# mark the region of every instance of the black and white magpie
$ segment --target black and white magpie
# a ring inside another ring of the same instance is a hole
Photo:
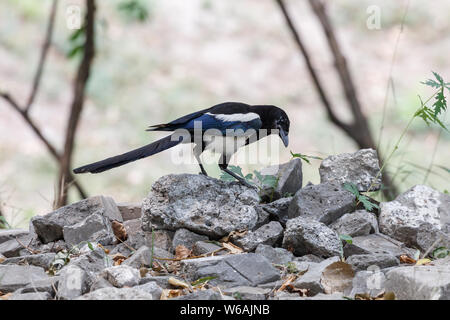
[[[231,175],[243,184],[249,186],[245,180],[228,169],[228,162],[237,149],[271,134],[278,134],[286,147],[288,146],[288,138],[290,122],[288,116],[282,109],[272,105],[251,105],[235,102],[226,102],[184,116],[168,123],[151,126],[146,131],[174,131],[174,133],[159,140],[134,150],[74,169],[74,173],[99,173],[125,164],[133,161],[153,155],[182,143],[194,143],[194,154],[199,164],[202,174],[207,175],[200,159],[201,154],[205,149],[222,154],[218,165],[220,169]],[[183,129],[189,135],[180,135],[176,133]]]

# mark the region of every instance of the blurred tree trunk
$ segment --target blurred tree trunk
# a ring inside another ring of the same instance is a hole
[[[25,122],[32,130],[40,141],[45,145],[50,155],[57,161],[60,167],[62,156],[55,146],[47,139],[39,127],[31,117],[30,112],[32,106],[38,93],[49,49],[51,45],[58,0],[53,0],[50,11],[45,38],[42,47],[36,72],[34,77],[31,91],[26,103],[22,105],[17,102],[8,92],[0,91],[0,97],[4,99],[22,118]],[[73,185],[78,191],[81,197],[86,199],[87,195],[79,182],[75,181],[71,173],[69,172],[69,178],[73,181]]]
[[[83,50],[83,56],[79,66],[74,84],[74,94],[67,126],[63,153],[60,162],[60,167],[57,191],[57,199],[56,208],[67,204],[68,192],[69,187],[74,183],[73,177],[71,173],[71,162],[73,153],[75,137],[81,114],[83,109],[85,98],[85,92],[91,69],[92,62],[95,54],[95,0],[86,0],[86,4],[87,10],[85,20],[85,42]]]
[[[313,65],[309,54],[300,35],[291,18],[283,0],[276,0],[282,12],[288,27],[305,60],[310,75],[324,107],[331,121],[348,135],[357,144],[359,148],[368,148],[377,149],[369,127],[368,122],[362,111],[362,107],[359,101],[356,88],[347,65],[346,59],[342,53],[331,23],[327,15],[324,3],[320,0],[309,0],[309,4],[317,17],[323,29],[329,47],[335,61],[335,67],[345,94],[347,105],[353,117],[353,121],[349,123],[344,122],[337,116],[335,107],[329,99],[326,91]],[[384,186],[383,193],[389,199],[393,198],[397,192],[396,187],[392,184],[391,179],[385,171],[382,176]],[[381,163],[383,158],[378,154]]]

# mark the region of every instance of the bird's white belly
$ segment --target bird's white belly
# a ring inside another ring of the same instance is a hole
[[[236,150],[245,145],[247,137],[243,136],[239,137],[217,136],[209,136],[204,138],[205,144],[205,150],[209,150],[215,153],[230,155],[235,154]]]

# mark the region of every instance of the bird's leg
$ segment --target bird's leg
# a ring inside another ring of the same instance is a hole
[[[194,149],[193,150],[194,155],[199,165],[201,171],[200,174],[202,174],[206,176],[208,176],[208,175],[201,162],[200,156],[203,151],[201,147],[199,145],[195,145]]]
[[[255,188],[255,186],[250,184],[242,177],[241,177],[228,169],[227,170],[228,164],[228,160],[227,158],[223,153],[218,164],[220,169],[225,172],[232,176],[242,184],[250,188]]]

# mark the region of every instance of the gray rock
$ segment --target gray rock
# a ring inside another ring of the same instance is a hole
[[[263,197],[266,197],[272,201],[294,194],[302,187],[302,164],[301,159],[296,158],[286,163],[280,165],[276,165],[265,168],[261,170],[261,175],[272,175],[277,177],[278,181],[277,186],[273,189],[267,189],[262,192]]]
[[[31,239],[32,241],[32,236],[28,234],[26,234],[19,237],[4,242],[0,244],[0,254],[8,258],[15,257],[19,256],[22,250],[25,250],[24,245],[28,245]]]
[[[276,221],[274,221],[262,226],[254,231],[248,231],[245,236],[234,241],[234,243],[242,248],[246,251],[253,251],[259,244],[264,244],[272,246],[276,244],[282,238],[283,234],[283,228],[280,223]]]
[[[109,197],[99,196],[95,196],[58,209],[44,216],[36,216],[31,219],[31,222],[35,231],[42,243],[46,243],[62,239],[64,238],[63,229],[66,226],[71,226],[82,221],[92,214],[98,214],[107,218],[111,221],[113,220],[122,221],[122,217],[113,199]]]
[[[145,236],[145,245],[152,248],[152,244],[153,242],[154,246],[160,248],[169,252],[173,252],[174,247],[172,243],[172,240],[174,236],[174,232],[173,231],[165,230],[154,230],[152,235],[152,232],[144,232]]]
[[[130,257],[122,263],[122,265],[126,265],[135,268],[146,267],[150,266],[150,265],[152,261],[152,253],[151,249],[145,246],[142,246]]]
[[[267,288],[252,287],[246,286],[240,286],[238,287],[228,288],[223,290],[223,294],[231,296],[239,300],[266,300],[267,297],[271,291],[271,289]]]
[[[175,233],[173,237],[172,243],[174,250],[178,245],[182,245],[185,247],[191,250],[196,241],[208,240],[207,236],[197,234],[186,229],[182,228],[183,229],[178,229]]]
[[[398,258],[390,254],[382,253],[375,254],[371,254],[353,255],[347,258],[346,262],[351,265],[354,270],[359,271],[363,270],[367,270],[368,267],[373,266],[377,266],[382,269],[394,266],[398,266],[400,263]]]
[[[301,276],[296,280],[295,280],[293,284],[295,288],[303,289],[307,289],[310,296],[315,295],[319,293],[324,293],[324,288],[321,281],[322,274],[325,268],[331,264],[340,260],[339,257],[333,257],[325,260],[319,263],[309,262],[308,271]]]
[[[10,240],[13,240],[18,237],[20,237],[19,238],[27,235],[30,233],[26,230],[22,229],[0,229],[0,244]]]
[[[4,293],[12,292],[16,290],[26,286],[31,283],[41,280],[47,279],[49,276],[45,272],[43,268],[32,266],[6,265],[0,265],[0,291]]]
[[[427,266],[428,265],[418,266],[408,266],[396,268],[387,272],[385,286],[387,291],[391,291],[395,293],[396,299],[403,300],[450,300],[450,259],[447,259],[446,263],[441,265]]]
[[[277,200],[270,203],[257,205],[255,208],[258,212],[258,216],[267,216],[266,220],[270,219],[278,221],[284,226],[288,219],[288,211],[290,203],[294,197],[288,197],[286,198],[282,198]]]
[[[136,289],[138,289],[148,293],[152,295],[153,300],[159,300],[161,296],[162,290],[162,288],[155,282],[147,282],[147,283],[133,287]]]
[[[83,269],[76,265],[68,265],[62,269],[59,275],[58,287],[57,294],[57,298],[61,300],[70,300],[78,297],[89,291],[90,284],[89,281],[90,280],[88,275]]]
[[[376,191],[380,189],[381,183],[381,173],[377,178],[380,168],[377,153],[374,149],[362,149],[354,153],[347,153],[330,156],[323,160],[319,169],[321,183],[328,182],[336,182],[340,184],[349,183],[355,184],[360,192],[364,192],[369,190]]]
[[[158,286],[164,289],[171,289],[175,288],[173,286],[169,284],[169,278],[174,278],[181,281],[185,281],[183,279],[172,275],[162,276],[152,276],[148,274],[146,276],[140,279],[139,285],[143,285],[152,282],[156,283]]]
[[[422,223],[419,227],[417,233],[416,242],[418,250],[419,248],[423,252],[428,252],[432,253],[436,248],[443,247],[450,248],[450,235],[439,230],[435,227],[429,223]]]
[[[308,254],[300,257],[296,257],[295,256],[294,261],[299,262],[312,262],[319,263],[325,260],[325,259],[312,254]]]
[[[40,254],[37,254],[18,257],[9,258],[5,260],[2,264],[24,264],[36,266],[41,267],[45,269],[48,269],[51,265],[55,258],[56,253],[44,253]]]
[[[253,188],[248,188],[236,182],[227,182],[200,175],[181,174],[163,176],[153,184],[152,191],[143,203],[142,227],[144,231],[151,231],[152,226],[161,229],[175,230],[181,228],[185,228],[193,232],[214,237],[222,237],[235,230],[244,229],[253,229],[258,219],[254,206],[259,203],[259,196]]]
[[[280,279],[280,274],[278,270],[273,267],[267,259],[260,255],[252,253],[240,254],[222,256],[217,256],[181,261],[181,274],[185,274],[190,282],[204,277],[213,276],[218,277],[209,281],[209,285],[218,286],[223,288],[241,286],[255,286],[259,284],[270,282]]]
[[[104,245],[112,244],[115,240],[115,238],[110,221],[105,217],[98,214],[92,214],[82,221],[78,223],[63,228],[64,240],[70,245],[77,245],[83,241],[98,242]]]
[[[140,202],[135,202],[133,203],[118,203],[117,206],[121,215],[123,219],[123,221],[138,219],[141,217],[141,207],[142,207]]]
[[[105,288],[109,288],[114,287],[111,283],[100,275],[98,275],[92,282],[91,286],[90,287],[89,292],[92,292],[101,289]]]
[[[16,292],[20,291],[20,293],[41,292],[46,292],[50,294],[52,296],[54,296],[56,290],[54,290],[58,287],[59,277],[60,276],[54,276],[47,278],[47,279],[34,281]]]
[[[223,299],[222,295],[218,292],[214,290],[210,289],[206,289],[208,290],[195,291],[186,295],[183,295],[175,298],[169,299],[172,300],[223,300]]]
[[[346,258],[353,255],[370,254],[381,254],[383,253],[392,255],[398,258],[399,257],[404,254],[408,255],[411,257],[413,257],[416,251],[407,247],[402,243],[395,240],[387,236],[380,234],[371,234],[367,236],[354,237],[351,244],[345,243],[343,248],[344,254]]]
[[[126,287],[131,287],[135,286],[139,284],[140,275],[138,270],[129,266],[123,264],[116,266],[110,267],[103,270],[102,275],[114,286],[119,288]]]
[[[368,235],[371,233],[378,232],[378,225],[377,218],[375,214],[364,210],[359,210],[352,213],[348,213],[344,215],[330,225],[330,227],[334,230],[340,235],[348,235],[352,237]]]
[[[293,260],[294,259],[294,255],[289,251],[285,249],[281,248],[272,248],[274,247],[267,245],[261,244],[256,248],[255,253],[263,256],[268,259],[271,263],[284,265]]]
[[[333,183],[325,183],[317,185],[307,185],[295,194],[290,204],[288,211],[288,215],[290,219],[300,216],[304,216],[313,218],[327,225],[333,222],[346,213],[353,211],[355,207],[355,196],[341,186]]]
[[[125,242],[134,248],[138,248],[146,244],[145,234],[141,227],[141,220],[139,219],[132,219],[130,220],[124,221],[123,225],[127,234],[127,239]]]
[[[211,253],[223,248],[223,247],[209,241],[199,241],[194,244],[192,253],[196,256],[200,255],[205,254]],[[223,250],[224,251],[220,251],[216,252],[216,255],[224,254],[227,253]]]
[[[276,295],[275,296],[270,298],[270,300],[342,300],[344,299],[342,293],[338,293],[328,294],[320,293],[311,297],[303,297],[296,293],[281,292]]]
[[[47,292],[31,292],[27,293],[23,293],[17,294],[15,293],[11,295],[8,300],[49,300],[51,299],[51,295]]]
[[[385,291],[385,282],[386,278],[383,272],[376,265],[375,267],[369,267],[368,270],[360,271],[356,273],[354,278],[353,278],[351,291],[344,294],[354,299],[356,294],[368,294],[372,297],[375,297]]]
[[[291,250],[294,254],[299,256],[307,254],[313,254],[322,257],[326,257],[339,256],[341,251],[341,243],[338,236],[335,231],[332,230],[322,223],[313,219],[304,217],[300,217],[288,220],[284,234],[282,247],[286,249]]]
[[[399,196],[393,201],[380,204],[380,210],[379,223],[381,232],[410,246],[418,245],[421,240],[417,238],[418,233],[423,223],[427,223],[438,230],[450,235],[450,195],[441,193],[427,186],[421,185],[416,185],[404,193]]]
[[[153,296],[149,293],[145,292],[145,291],[133,288],[118,288],[113,287],[109,288],[105,288],[99,289],[84,295],[75,300],[153,300]]]

